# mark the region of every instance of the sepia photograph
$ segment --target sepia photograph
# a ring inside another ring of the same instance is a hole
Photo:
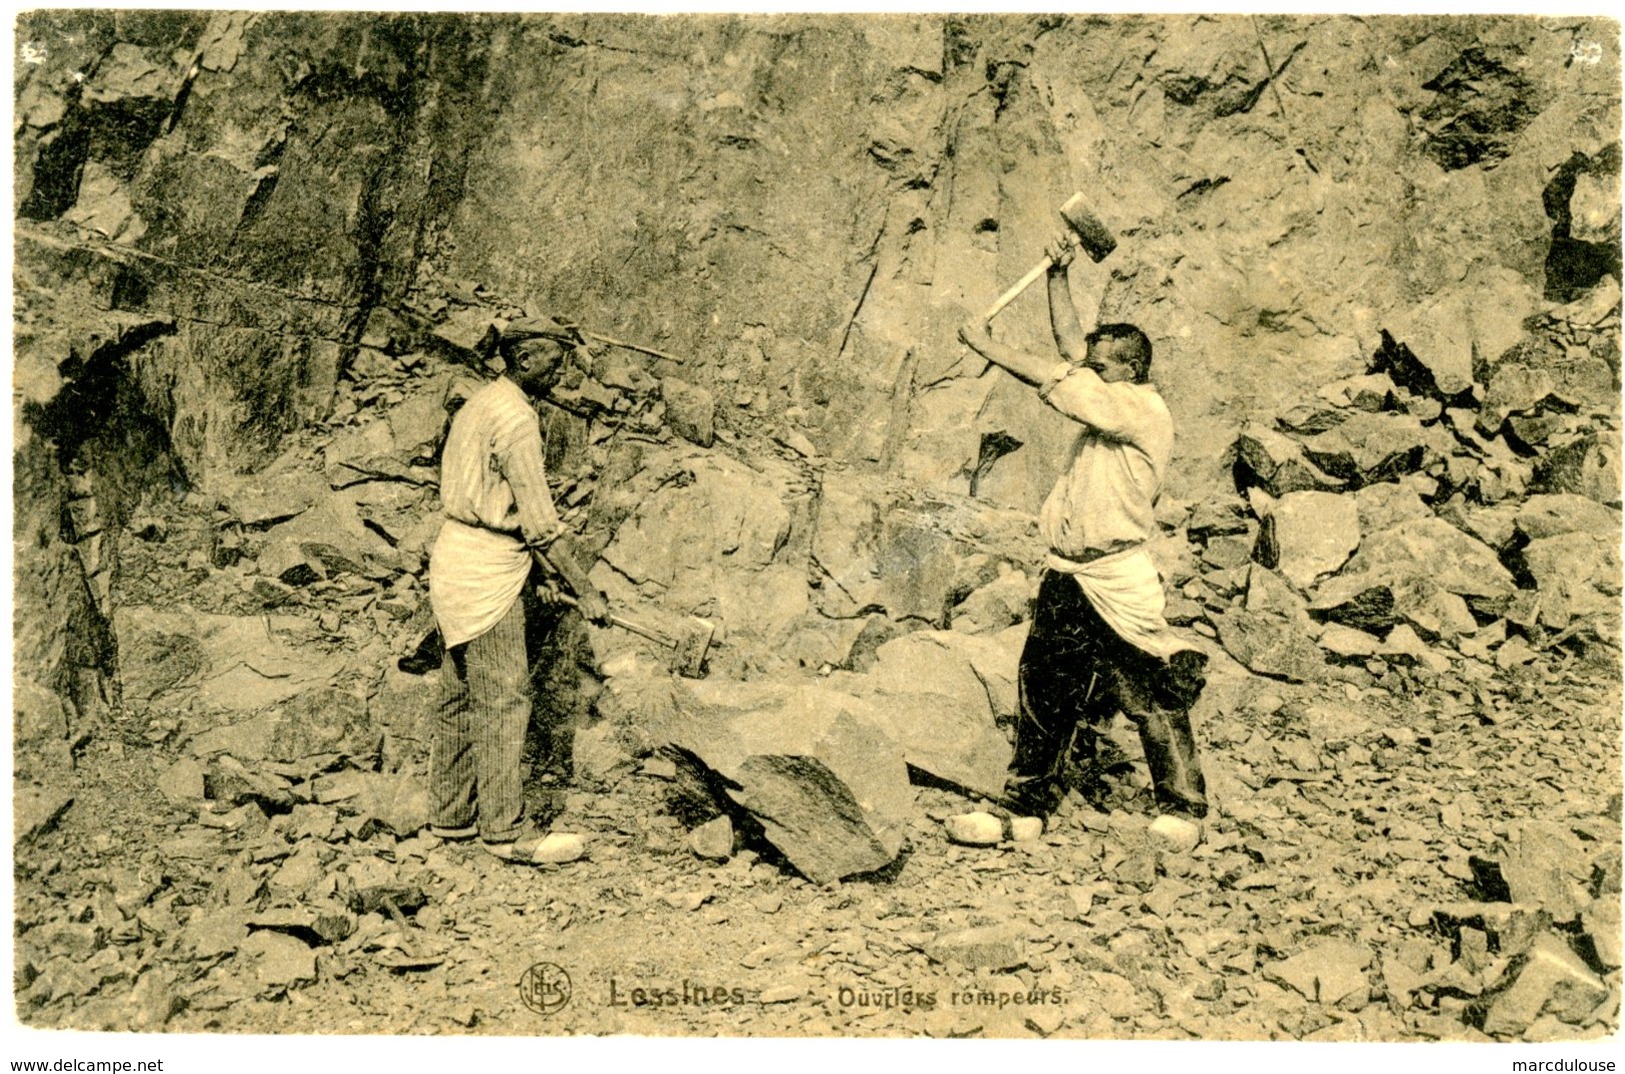
[[[1502,1070],[1546,1044],[1577,1065],[1619,1044],[1621,992],[1621,24],[1600,14],[600,13],[37,8],[12,15],[11,1070],[162,1070],[169,1040],[211,1041],[216,1063],[261,1070],[243,1038],[391,1037],[388,1067],[425,1070],[484,1038],[967,1039],[1132,1042],[1265,1042],[1475,1043],[1474,1068]]]

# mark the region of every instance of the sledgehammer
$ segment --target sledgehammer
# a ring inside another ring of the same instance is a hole
[[[1084,196],[1081,191],[1073,194],[1060,208],[1059,212],[1067,226],[1078,236],[1082,249],[1098,264],[1115,249],[1116,240],[1100,221],[1084,206]],[[990,322],[1001,310],[1018,296],[1051,266],[1052,260],[1047,256],[994,302],[983,315],[983,322]]]
[[[680,674],[689,678],[703,678],[705,674],[705,658],[715,633],[715,626],[710,621],[690,616],[681,636],[674,639],[647,626],[612,613],[607,618],[609,623],[673,650],[673,663]],[[557,601],[578,608],[578,601],[571,595],[561,591],[556,594]]]

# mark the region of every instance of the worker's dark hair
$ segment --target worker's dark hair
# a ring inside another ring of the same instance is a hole
[[[1148,381],[1152,358],[1152,344],[1144,332],[1136,326],[1126,323],[1109,323],[1096,326],[1086,337],[1086,341],[1090,346],[1102,338],[1125,343],[1122,355],[1134,371],[1134,382],[1143,384]]]

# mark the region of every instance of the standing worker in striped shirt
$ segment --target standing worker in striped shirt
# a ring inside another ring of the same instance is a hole
[[[429,560],[430,597],[447,655],[430,755],[431,833],[450,841],[479,837],[485,849],[504,860],[533,864],[579,856],[579,839],[544,833],[524,812],[521,757],[532,704],[526,636],[525,590],[534,565],[547,580],[539,594],[547,600],[557,578],[574,594],[586,619],[604,626],[609,610],[603,594],[590,582],[583,558],[557,515],[546,480],[540,423],[534,407],[556,383],[565,365],[567,333],[540,317],[513,322],[496,339],[508,371],[474,393],[453,418],[442,456],[440,489],[445,519]]]

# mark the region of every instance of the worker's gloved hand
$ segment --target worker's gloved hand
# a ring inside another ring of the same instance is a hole
[[[1071,232],[1063,230],[1054,235],[1045,248],[1045,253],[1051,262],[1051,271],[1064,270],[1073,260],[1077,250],[1077,241]]]
[[[577,606],[583,616],[595,625],[606,628],[609,624],[609,606],[603,593],[595,588],[590,588],[577,596]]]

